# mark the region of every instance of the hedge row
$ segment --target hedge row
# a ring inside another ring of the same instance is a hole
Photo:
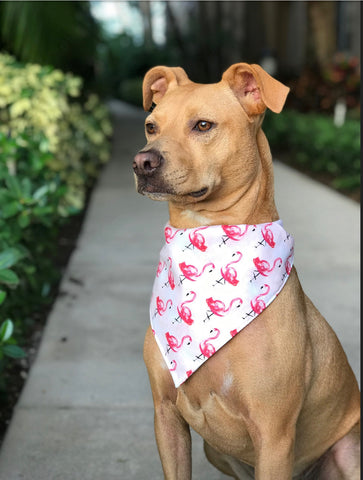
[[[267,112],[263,125],[263,129],[268,139],[272,149],[291,152],[291,162],[301,166],[312,172],[328,172],[333,178],[332,184],[335,188],[343,190],[354,190],[360,186],[360,121],[348,119],[341,127],[334,126],[333,117],[311,113],[301,113],[291,110],[287,110],[278,115]]]
[[[57,234],[67,218],[83,209],[87,190],[97,176],[100,166],[108,160],[110,148],[109,141],[112,129],[107,110],[94,94],[84,98],[81,79],[51,67],[19,63],[10,55],[0,53],[0,377],[8,357],[20,357],[24,352],[17,346],[33,316],[39,307],[50,301],[50,289],[59,276],[52,261],[56,247]]]

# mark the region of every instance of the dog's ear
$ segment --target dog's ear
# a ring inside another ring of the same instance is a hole
[[[184,84],[190,82],[188,77],[184,70],[180,67],[174,67],[158,66],[149,70],[144,77],[143,86],[143,106],[145,111],[149,111],[149,110],[153,103],[157,104],[164,95],[168,89],[171,89]]]
[[[221,79],[227,82],[244,109],[249,117],[261,114],[268,108],[276,113],[280,113],[283,107],[290,89],[272,77],[257,64],[250,65],[246,63],[239,63],[233,65],[226,70]]]

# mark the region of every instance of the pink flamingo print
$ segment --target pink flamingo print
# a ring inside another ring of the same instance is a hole
[[[229,312],[232,307],[233,303],[238,302],[239,302],[238,308],[243,302],[241,298],[235,298],[231,300],[229,307],[226,307],[223,301],[219,300],[215,300],[211,297],[210,297],[206,299],[207,304],[209,307],[212,313],[220,317],[222,317],[227,313]]]
[[[285,263],[285,268],[287,275],[290,275],[292,269],[292,265],[290,261],[291,258],[293,254],[293,250],[287,259]]]
[[[272,232],[269,228],[272,224],[273,223],[268,223],[263,227],[261,231],[263,238],[268,245],[273,248],[275,247],[275,245],[274,236]]]
[[[173,232],[173,229],[170,227],[166,227],[164,230],[165,239],[167,244],[169,244],[174,238],[177,234],[178,232],[182,232],[184,230],[179,229],[175,230],[174,234]]]
[[[242,229],[237,225],[222,225],[222,228],[225,233],[226,234],[222,236],[222,244],[218,245],[220,246],[224,244],[229,240],[237,241],[241,239],[247,232],[250,227],[252,228],[252,231],[254,231],[256,227],[256,225],[246,225],[244,230],[242,233]]]
[[[176,337],[167,332],[165,335],[169,347],[173,352],[177,352],[183,345],[185,341],[188,341],[187,345],[189,345],[192,341],[192,339],[190,335],[183,336],[179,344],[178,341]]]
[[[171,366],[169,369],[171,371],[175,371],[177,367],[177,362],[174,360],[173,360],[170,362]]]
[[[201,227],[194,230],[189,235],[189,239],[191,243],[187,248],[189,248],[191,245],[196,248],[203,252],[207,250],[207,245],[205,244],[205,240],[204,236],[200,233],[200,230],[206,229],[209,227],[207,226],[203,227]]]
[[[169,262],[168,277],[168,281],[171,289],[174,290],[175,286],[175,283],[174,278],[172,272],[172,260],[169,256],[168,258]]]
[[[267,295],[269,293],[270,289],[269,285],[265,284],[264,286],[266,289],[266,291],[259,295],[252,301],[251,300],[251,305],[252,309],[255,313],[259,314],[266,308],[266,304],[265,303],[260,297]]]
[[[158,265],[156,276],[159,277],[165,265],[164,262],[160,261]]]
[[[268,274],[272,272],[278,263],[280,263],[279,267],[281,267],[282,263],[282,259],[280,257],[276,258],[272,266],[270,266],[269,262],[265,260],[262,260],[258,257],[257,257],[253,259],[253,261],[257,269],[258,273],[264,276],[268,276]]]
[[[196,281],[196,279],[202,275],[206,269],[206,268],[210,266],[213,270],[216,266],[211,262],[204,265],[200,273],[198,270],[194,265],[188,265],[184,262],[183,262],[179,264],[180,270],[181,270],[184,277],[184,279],[187,279],[192,281]]]
[[[215,348],[212,343],[208,343],[212,340],[213,340],[217,339],[220,334],[220,330],[216,328],[215,328],[210,331],[210,335],[211,334],[215,331],[215,335],[210,337],[205,340],[202,341],[199,345],[201,353],[207,358],[210,358],[215,352]]]
[[[181,320],[185,322],[188,326],[189,325],[193,324],[194,320],[192,319],[192,315],[191,311],[188,306],[184,304],[190,303],[194,301],[196,297],[196,293],[192,290],[190,293],[192,296],[192,298],[181,303],[177,308],[178,313]]]
[[[237,278],[237,272],[234,267],[231,267],[232,264],[236,264],[237,263],[241,260],[243,256],[241,252],[237,251],[236,253],[231,256],[238,255],[237,259],[232,261],[226,265],[227,266],[221,268],[221,274],[224,280],[234,286],[235,286],[240,282]]]
[[[164,302],[159,296],[157,296],[156,301],[156,307],[157,313],[161,316],[164,314],[168,307],[169,305],[169,309],[171,308],[172,304],[172,300],[170,299],[167,300],[166,305]]]

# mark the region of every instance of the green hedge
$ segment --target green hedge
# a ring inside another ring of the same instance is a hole
[[[51,67],[19,63],[11,56],[0,53],[0,377],[8,357],[18,358],[23,353],[16,343],[21,343],[27,327],[32,321],[32,316],[41,306],[50,302],[51,287],[59,277],[52,260],[56,247],[56,240],[60,228],[71,215],[81,212],[84,207],[86,192],[96,178],[101,165],[108,160],[110,149],[109,139],[112,130],[108,112],[95,95],[84,98],[81,79]]]
[[[328,172],[333,178],[332,184],[335,188],[343,190],[354,190],[360,186],[360,123],[355,120],[348,119],[343,126],[339,127],[334,125],[332,117],[311,113],[300,113],[296,111],[287,110],[278,115],[268,112],[263,124],[263,129],[273,150],[289,151],[291,162],[301,166],[312,172]]]

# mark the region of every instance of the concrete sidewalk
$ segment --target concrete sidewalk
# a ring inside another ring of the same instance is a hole
[[[0,480],[159,480],[163,477],[154,439],[152,401],[142,355],[143,338],[148,324],[148,306],[154,274],[163,237],[163,227],[168,218],[166,204],[151,201],[137,194],[134,189],[131,162],[136,151],[144,145],[143,124],[144,112],[125,105],[114,102],[115,138],[112,160],[105,170],[93,195],[82,232],[61,285],[61,293],[48,320],[41,347],[15,412],[0,453]],[[359,367],[359,205],[277,162],[275,168],[277,205],[286,230],[294,235],[296,243],[296,263],[304,289],[331,324],[339,336],[357,376]],[[200,480],[220,480],[227,478],[212,468],[204,458],[201,439],[193,435],[193,478]]]

